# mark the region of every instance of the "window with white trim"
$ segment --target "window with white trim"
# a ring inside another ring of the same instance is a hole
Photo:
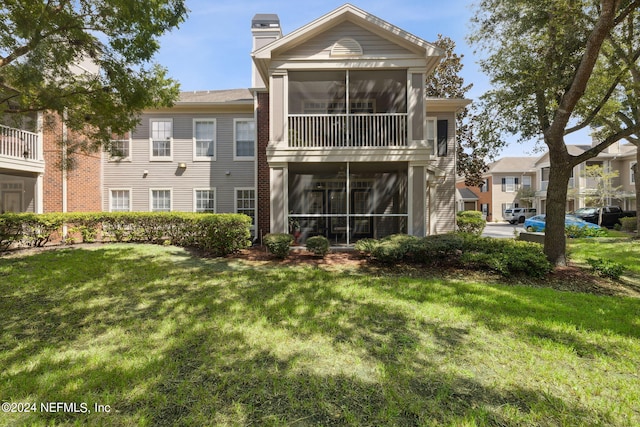
[[[131,161],[131,139],[127,138],[122,138],[124,139],[111,140],[108,148],[109,154],[109,161],[113,162],[116,161]]]
[[[254,160],[255,156],[255,121],[252,119],[234,119],[234,160]]]
[[[502,178],[502,192],[514,192],[518,190],[519,188],[519,178],[517,177],[506,177]]]
[[[194,211],[201,213],[216,213],[216,192],[215,188],[208,188],[206,189],[194,189]]]
[[[131,189],[111,189],[109,196],[109,212],[131,212]]]
[[[252,218],[252,228],[255,223],[256,204],[255,195],[255,188],[235,188],[235,212],[237,213],[244,214]]]
[[[193,119],[193,128],[194,156],[193,154],[194,161],[211,161],[216,159],[216,119]]]
[[[172,209],[171,201],[171,197],[172,189],[150,189],[150,207],[152,212],[170,212]]]
[[[485,178],[480,186],[480,191],[481,193],[488,192],[489,190],[489,180]]]
[[[172,130],[172,119],[150,119],[150,128],[151,160],[172,160],[172,141],[173,137]]]
[[[426,139],[427,147],[431,147],[434,156],[436,152],[437,122],[437,118],[433,117],[426,117]]]

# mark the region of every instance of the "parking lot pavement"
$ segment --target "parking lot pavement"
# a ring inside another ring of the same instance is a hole
[[[481,236],[487,237],[502,238],[514,238],[514,230],[518,232],[523,232],[524,230],[523,225],[521,224],[512,225],[506,222],[500,222],[496,223],[487,223],[485,228]]]

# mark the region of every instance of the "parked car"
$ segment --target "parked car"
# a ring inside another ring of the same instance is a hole
[[[617,224],[620,224],[620,218],[637,216],[635,211],[624,211],[618,206],[605,206],[603,207],[587,207],[578,209],[572,214],[588,222],[599,225],[603,227],[612,228]]]
[[[504,219],[508,221],[511,224],[524,223],[525,219],[532,217],[536,215],[536,208],[513,208],[511,209],[506,209],[503,215]]]
[[[526,219],[524,222],[524,227],[526,231],[533,232],[544,232],[546,223],[546,214],[542,214]],[[571,215],[565,215],[565,227],[574,226],[581,228],[585,227],[590,228],[600,229],[601,227],[595,224],[590,223],[583,220],[575,216]]]

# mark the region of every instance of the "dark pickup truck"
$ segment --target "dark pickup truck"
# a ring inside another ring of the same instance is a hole
[[[612,228],[617,224],[620,224],[620,218],[627,217],[632,217],[636,216],[636,211],[624,211],[618,206],[606,206],[604,207],[587,207],[578,209],[572,214],[588,222],[597,224],[603,227]],[[600,212],[602,210],[602,217],[600,220]]]

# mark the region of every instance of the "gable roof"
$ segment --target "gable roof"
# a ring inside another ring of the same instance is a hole
[[[254,100],[252,93],[247,89],[230,89],[226,90],[196,91],[180,92],[179,100],[175,103],[178,105],[205,104],[253,104]]]
[[[464,187],[465,188],[457,188],[456,190],[458,194],[458,199],[461,200],[471,201],[472,200],[479,200],[479,198],[473,191],[468,188]]]
[[[494,173],[522,173],[532,171],[533,168],[537,159],[536,157],[504,157],[489,165],[489,169],[486,175]]]
[[[269,64],[275,53],[290,49],[303,43],[345,21],[349,21],[410,50],[420,53],[426,59],[428,71],[434,68],[444,55],[444,51],[438,47],[383,20],[365,11],[347,3],[304,26],[254,51],[251,55],[258,70],[266,82],[267,80]]]

